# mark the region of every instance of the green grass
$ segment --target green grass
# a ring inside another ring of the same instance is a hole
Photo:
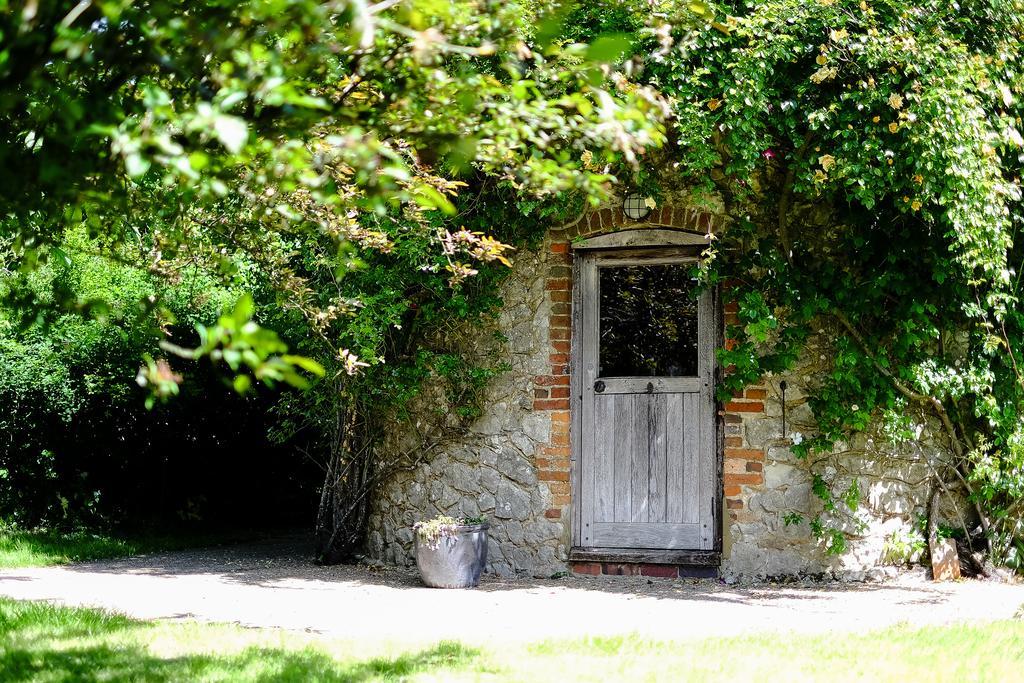
[[[244,540],[237,535],[211,534],[140,534],[120,535],[93,533],[85,531],[63,532],[48,530],[14,530],[0,528],[0,568],[14,568],[56,565],[82,561],[123,557],[158,551],[213,545],[226,540]]]
[[[234,681],[238,680],[293,681],[581,681],[604,680],[653,681],[749,680],[754,681],[1017,681],[1024,670],[1024,621],[919,628],[904,626],[862,634],[743,636],[675,642],[655,642],[636,636],[548,641],[530,644],[488,642],[484,645],[438,642],[339,641],[304,634],[185,622],[143,622],[96,610],[58,607],[42,603],[19,602],[0,598],[0,681]],[[331,606],[341,619],[359,617]]]
[[[0,681],[341,681],[404,680],[419,674],[460,671],[480,657],[478,651],[455,643],[442,643],[385,654],[364,656],[368,649],[363,643],[335,644],[329,649],[315,646],[315,640],[297,634],[193,623],[144,622],[97,610],[59,607],[43,603],[22,602],[0,598]]]

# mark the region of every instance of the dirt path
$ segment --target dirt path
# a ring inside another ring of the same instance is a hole
[[[375,570],[362,566],[317,567],[309,562],[310,547],[294,539],[278,539],[252,545],[151,555],[125,560],[87,563],[71,566],[0,571],[0,596],[110,608],[140,618],[191,619],[316,632],[343,638],[384,638],[403,642],[452,638],[474,643],[498,638],[534,641],[548,637],[640,632],[664,639],[774,631],[818,632],[832,630],[861,631],[899,623],[928,624],[1011,618],[1024,606],[1024,586],[972,581],[955,584],[932,584],[920,574],[908,574],[886,584],[860,584],[727,586],[713,581],[662,580],[637,577],[546,580],[485,580],[478,590],[448,591],[423,588],[414,572],[394,569]]]

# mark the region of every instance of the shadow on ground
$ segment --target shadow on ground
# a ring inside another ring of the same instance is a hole
[[[426,673],[467,667],[478,657],[477,651],[454,643],[443,643],[420,652],[391,659],[381,658],[350,664],[341,664],[324,654],[310,650],[295,652],[252,647],[235,656],[194,655],[164,659],[153,656],[141,647],[117,647],[101,646],[64,649],[8,648],[0,655],[0,681],[67,680],[140,681],[179,681],[205,679],[221,680],[234,678],[252,681],[324,681],[355,682],[383,678],[387,680],[401,679],[414,673]]]
[[[92,611],[71,611],[40,604],[21,604],[0,602],[0,681],[70,680],[137,681],[238,680],[261,681],[334,681],[357,682],[372,679],[400,680],[413,674],[427,674],[481,665],[479,651],[454,642],[442,642],[431,647],[392,658],[381,657],[351,662],[339,662],[323,652],[312,649],[289,650],[253,646],[232,655],[194,654],[165,658],[155,656],[143,646],[153,625],[119,616]]]
[[[353,564],[324,566],[313,563],[313,546],[307,535],[292,534],[256,542],[213,548],[160,553],[120,560],[90,562],[66,566],[66,570],[75,572],[129,574],[172,577],[214,575],[231,584],[301,590],[320,582],[332,585],[375,586],[398,590],[433,590],[424,587],[414,569]],[[872,593],[882,591],[899,591],[904,604],[924,604],[941,601],[945,594],[941,588],[928,583],[918,585],[871,583],[769,583],[728,586],[715,579],[649,579],[645,577],[569,577],[546,579],[485,577],[476,590],[482,592],[510,592],[523,591],[535,593],[566,589],[670,600],[720,601],[730,603],[756,601],[826,600],[836,593]],[[5,580],[22,578],[10,573],[3,576]],[[907,592],[915,596],[908,601]]]

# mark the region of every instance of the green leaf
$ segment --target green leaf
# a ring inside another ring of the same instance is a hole
[[[246,122],[241,118],[234,116],[220,114],[215,117],[213,123],[215,133],[218,139],[224,146],[229,151],[233,153],[239,153],[244,146],[248,138],[248,130]]]
[[[150,162],[138,152],[133,152],[126,155],[124,160],[126,173],[127,172],[129,177],[136,178],[145,174],[151,166]]]
[[[586,52],[586,58],[591,61],[602,63],[613,63],[618,62],[628,56],[632,49],[632,43],[628,34],[607,34],[598,38],[590,44]]]
[[[66,268],[72,266],[72,260],[63,250],[55,246],[50,248],[50,254],[51,258],[56,258],[57,262]]]
[[[298,366],[310,373],[319,376],[323,376],[325,372],[324,368],[319,362],[307,357],[295,355],[283,355],[281,358],[287,363]]]
[[[239,327],[251,319],[255,311],[255,305],[252,296],[245,292],[237,301],[233,309],[231,316],[233,320],[237,323]]]
[[[435,208],[440,210],[449,215],[455,215],[456,209],[450,200],[434,188],[428,185],[420,185],[413,194],[413,198],[417,204],[426,208]]]
[[[251,389],[251,380],[249,376],[245,375],[237,375],[233,381],[233,386],[236,392],[240,394],[245,394]]]

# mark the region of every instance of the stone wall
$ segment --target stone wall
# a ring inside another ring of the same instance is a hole
[[[368,554],[393,564],[413,563],[412,523],[441,514],[489,517],[491,524],[488,572],[548,576],[574,569],[590,573],[633,573],[660,576],[677,575],[665,568],[642,565],[569,565],[570,533],[570,448],[569,377],[572,238],[623,228],[628,223],[620,210],[611,208],[587,214],[572,224],[552,231],[540,251],[520,254],[500,294],[506,303],[495,329],[466,330],[467,345],[488,350],[498,337],[498,352],[511,368],[492,382],[483,403],[486,412],[465,434],[436,448],[414,469],[396,474],[381,489],[369,524]],[[938,459],[941,449],[928,442],[895,450],[885,440],[869,434],[846,446],[836,468],[794,458],[790,440],[808,432],[811,418],[805,399],[821,369],[808,360],[824,352],[811,343],[798,370],[751,387],[721,406],[723,421],[723,576],[748,577],[807,574],[860,578],[880,565],[887,536],[911,533],[916,519],[923,513],[927,495],[928,459]],[[806,522],[786,525],[784,516],[795,512],[811,518],[821,511],[821,502],[812,492],[813,471],[844,487],[857,480],[864,501],[857,513],[832,515],[833,519],[854,537],[843,555],[828,555]],[[699,210],[666,207],[654,211],[647,222],[699,231],[714,229],[721,220]],[[412,442],[409,426],[395,428],[383,447],[400,450]],[[785,434],[782,428],[782,379],[787,380]],[[735,305],[724,304],[725,321],[735,320]],[[416,423],[431,419],[431,410],[420,410]]]
[[[484,398],[485,414],[462,436],[435,449],[422,465],[389,479],[377,497],[369,525],[368,554],[392,564],[413,563],[412,523],[441,514],[488,517],[491,522],[488,571],[501,575],[525,574],[546,576],[565,571],[568,554],[568,532],[560,513],[569,505],[569,479],[556,470],[568,461],[568,418],[551,409],[567,401],[568,383],[538,381],[537,377],[552,377],[555,370],[567,377],[568,349],[556,352],[565,358],[551,359],[549,332],[553,305],[569,306],[558,298],[567,291],[568,274],[555,270],[566,284],[563,289],[548,289],[550,269],[564,268],[565,256],[548,250],[518,255],[500,294],[505,303],[495,329],[465,330],[467,347],[487,350],[499,331],[498,353],[511,367],[491,382]],[[383,448],[404,448],[407,434],[394,433],[387,440]],[[431,413],[423,406],[413,406],[417,422],[431,419]],[[555,314],[558,323],[567,311]]]
[[[722,574],[728,577],[762,578],[769,576],[812,575],[856,580],[890,574],[894,569],[885,567],[888,541],[893,538],[909,538],[919,534],[919,520],[926,514],[931,470],[945,455],[935,436],[939,425],[928,423],[926,416],[917,416],[919,441],[895,446],[877,424],[848,443],[838,444],[833,455],[796,458],[790,446],[813,431],[813,421],[807,400],[823,371],[828,349],[824,334],[809,343],[795,369],[782,376],[767,378],[762,386],[750,387],[723,407],[726,412],[724,556]],[[815,473],[837,491],[845,491],[854,483],[860,493],[860,505],[853,511],[840,502],[835,512],[825,512],[823,501],[812,492]],[[846,532],[848,548],[839,555],[826,553],[825,543],[813,535],[808,520],[821,513],[823,521]],[[803,522],[786,524],[786,516],[795,513],[803,516]],[[787,411],[783,425],[783,402]]]

